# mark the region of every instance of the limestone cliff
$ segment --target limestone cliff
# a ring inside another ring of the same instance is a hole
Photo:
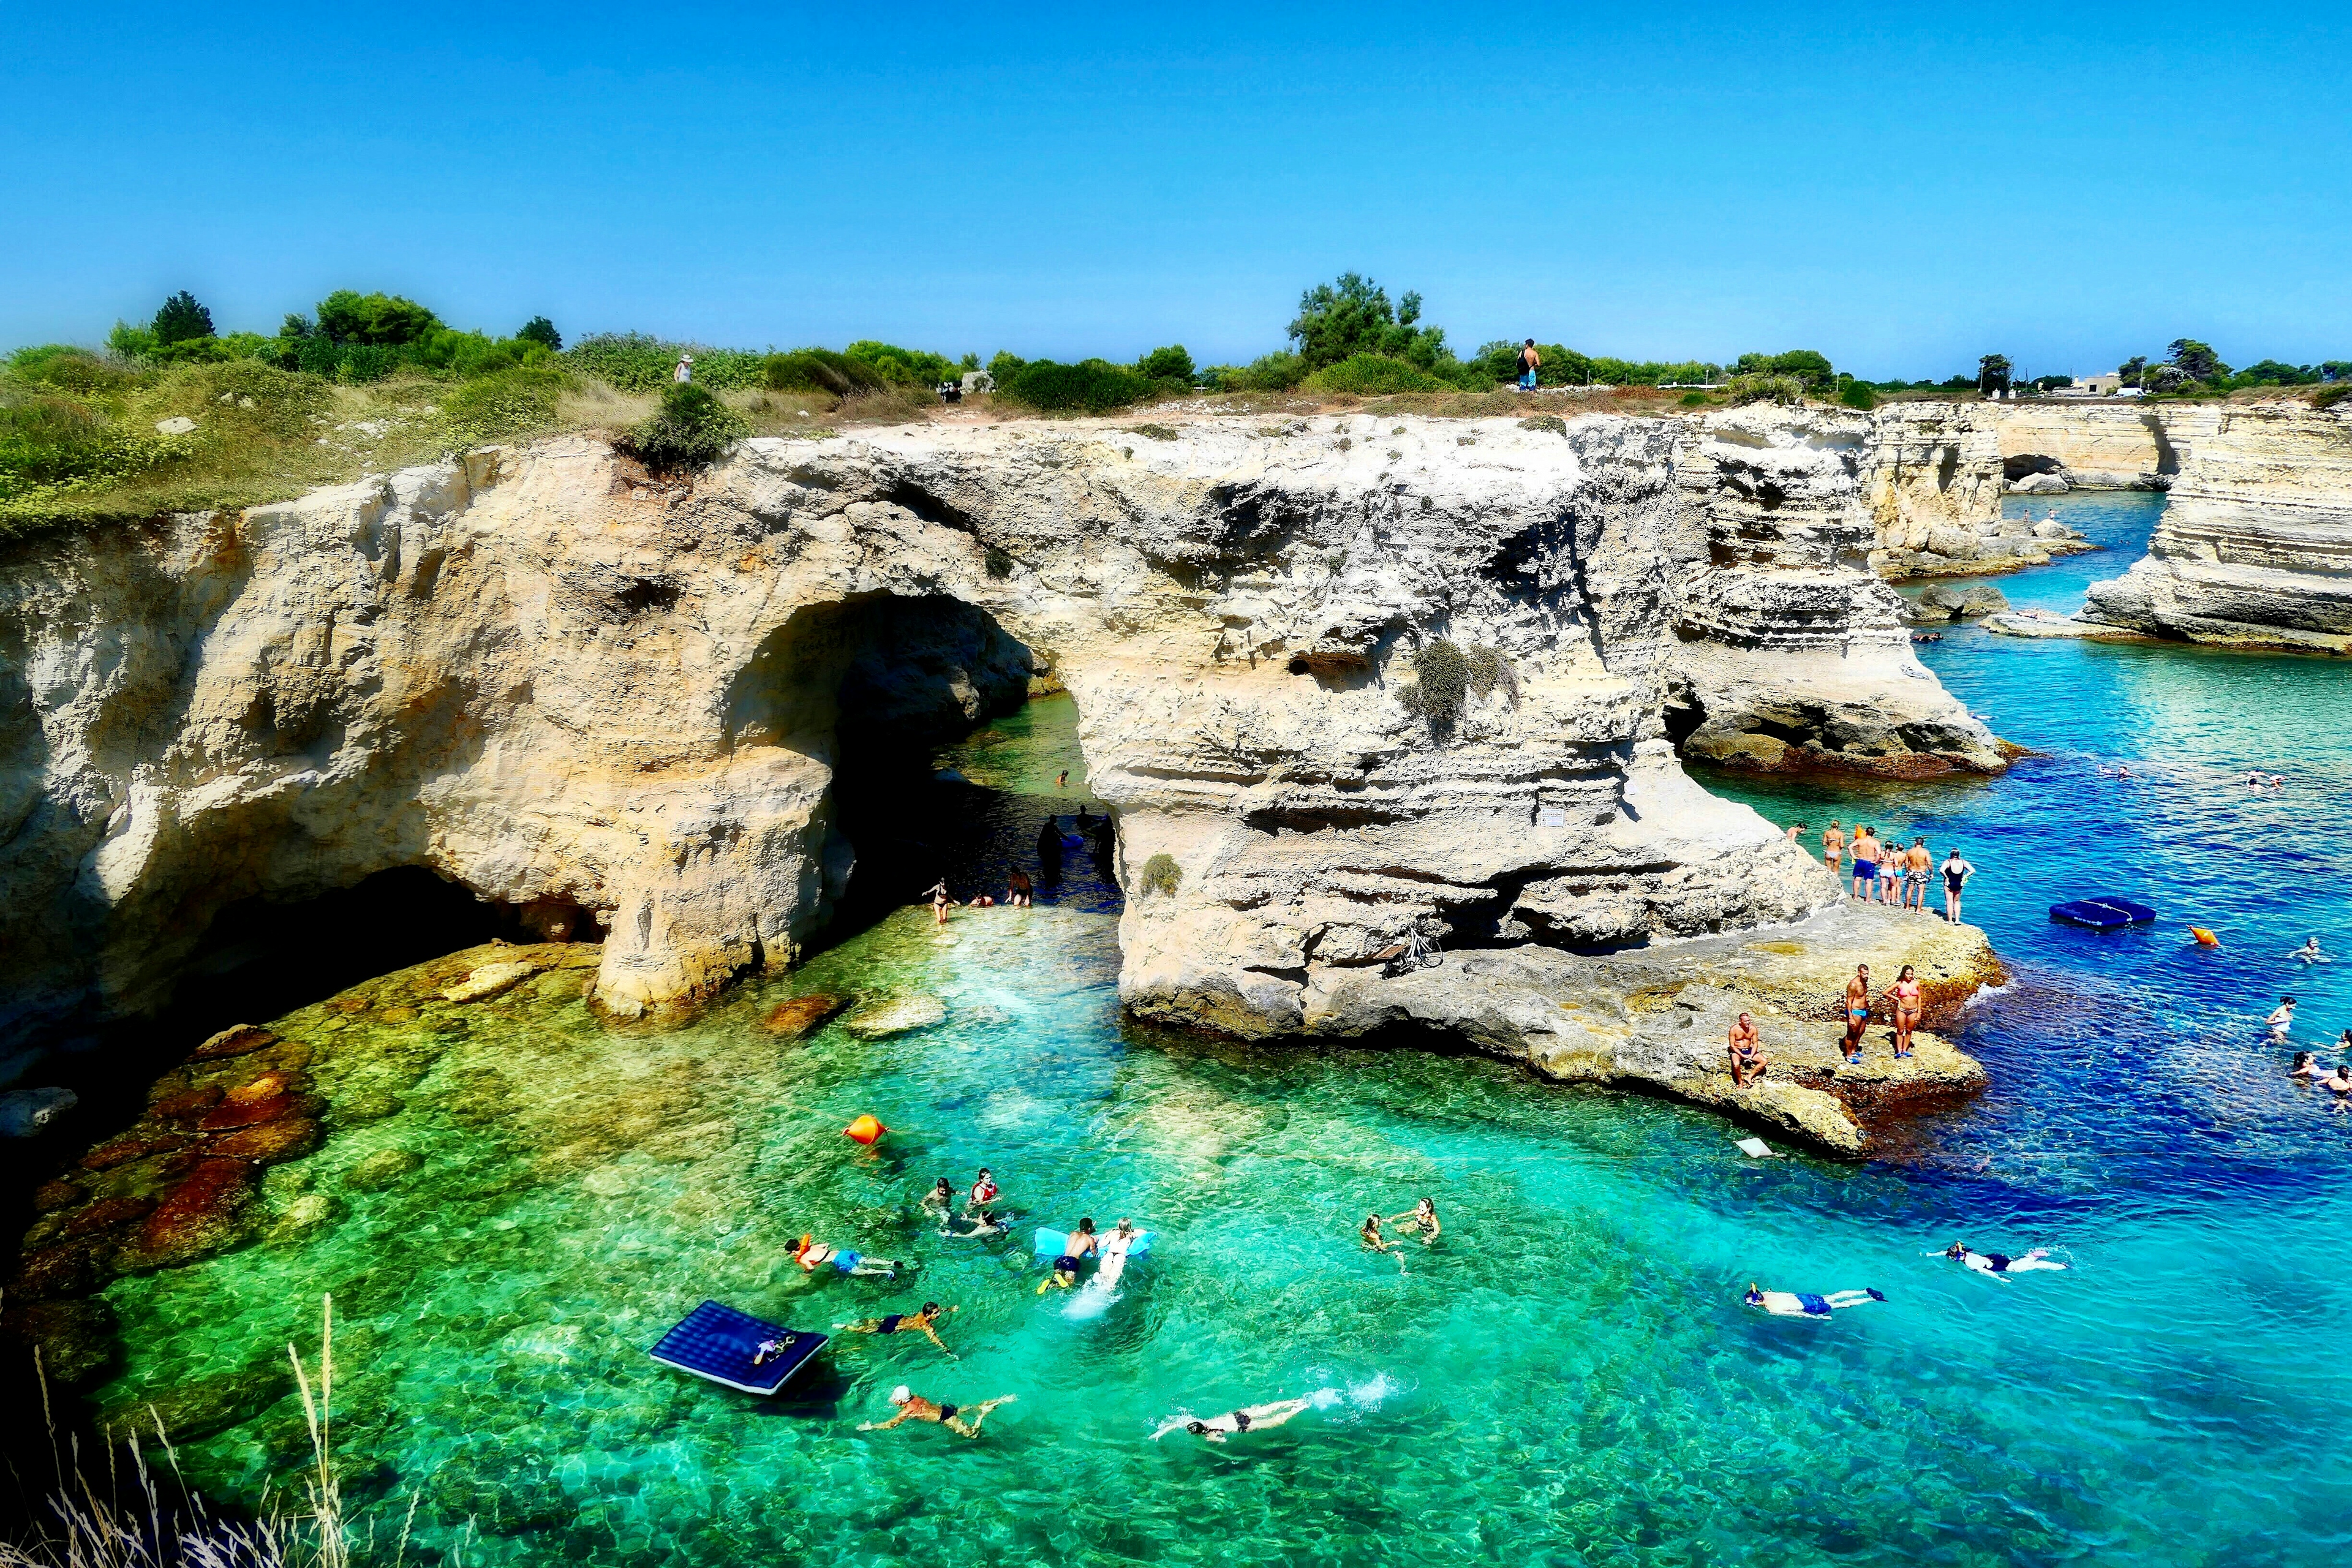
[[[2224,413],[2223,404],[2076,402],[2053,398],[1984,405],[1995,430],[2003,479],[2013,490],[2032,485],[2037,478],[2056,481],[2053,489],[2168,489],[2199,441],[2215,432]]]
[[[2198,442],[2171,489],[2171,499],[2150,541],[2148,553],[2118,579],[2091,584],[2080,629],[2095,633],[2109,628],[2223,646],[2337,653],[2352,652],[2352,409],[2316,411],[2296,402],[2219,408],[2215,429]]]
[[[597,439],[570,437],[319,492],[285,504],[45,537],[0,556],[0,915],[16,1040],[68,1018],[134,1015],[157,1002],[214,912],[237,898],[298,899],[396,866],[425,866],[557,931],[591,921],[607,931],[593,994],[620,1015],[704,994],[741,973],[784,964],[823,923],[856,864],[831,793],[851,737],[977,719],[1045,664],[1077,699],[1090,775],[1116,813],[1126,881],[1154,855],[1175,862],[1177,887],[1129,903],[1122,994],[1141,1012],[1256,1036],[1304,1027],[1315,974],[1357,964],[1416,927],[1466,947],[1605,949],[1803,920],[1834,897],[1825,874],[1752,812],[1711,797],[1684,776],[1666,736],[1670,689],[1728,737],[1743,707],[1762,724],[1824,686],[1810,761],[1875,765],[1885,744],[1987,766],[1990,740],[1907,656],[1885,590],[1862,570],[1858,418],[1750,412],[1705,426],[1595,416],[1563,426],[1361,417],[1127,431],[1106,426],[922,427],[822,442],[751,441],[689,487],[650,484]],[[1495,650],[1503,676],[1437,722],[1399,702],[1416,650],[1441,637]]]
[[[2063,525],[2002,519],[2001,499],[2010,489],[2002,405],[1909,401],[1886,405],[1874,415],[1864,482],[1865,501],[1876,531],[1869,563],[1880,574],[1892,578],[1999,573],[2047,563],[2055,555],[2090,547]]]

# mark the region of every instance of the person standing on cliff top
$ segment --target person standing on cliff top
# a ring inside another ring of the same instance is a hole
[[[1538,384],[1538,371],[1542,362],[1532,337],[1527,339],[1517,357],[1520,374],[1518,384],[1522,391],[1534,391]]]
[[[678,384],[687,384],[691,382],[693,359],[690,353],[682,353],[673,372],[673,382]]]

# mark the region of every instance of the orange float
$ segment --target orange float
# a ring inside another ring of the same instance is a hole
[[[2210,947],[2218,947],[2220,943],[2217,934],[2209,929],[2191,926],[2189,931],[2198,945]]]
[[[872,1146],[888,1130],[875,1117],[869,1113],[858,1116],[844,1130],[846,1136],[863,1145]]]

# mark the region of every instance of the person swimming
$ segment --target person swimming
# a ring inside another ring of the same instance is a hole
[[[807,1272],[811,1273],[829,1263],[840,1273],[850,1276],[895,1278],[900,1266],[897,1261],[867,1258],[856,1251],[814,1242],[810,1236],[804,1235],[788,1247],[788,1256]]]
[[[1360,1227],[1360,1237],[1365,1247],[1374,1252],[1395,1256],[1402,1273],[1406,1268],[1402,1243],[1389,1238],[1382,1233],[1382,1217],[1376,1212],[1368,1215]]]
[[[1286,1424],[1302,1413],[1337,1396],[1337,1391],[1328,1389],[1301,1397],[1244,1407],[1223,1415],[1207,1418],[1181,1418],[1170,1421],[1153,1434],[1153,1441],[1179,1429],[1211,1442],[1223,1443],[1228,1436],[1267,1430]]]
[[[899,1413],[885,1423],[860,1422],[857,1431],[887,1431],[910,1419],[940,1424],[961,1436],[976,1439],[984,1417],[997,1406],[1016,1401],[1018,1395],[1004,1395],[968,1406],[935,1402],[912,1394],[908,1385],[899,1385],[892,1391],[888,1400]],[[969,1423],[960,1417],[960,1413],[970,1417]]]
[[[2266,1023],[2272,1044],[2284,1044],[2288,1037],[2294,1020],[2296,999],[2291,995],[2282,995],[2279,1005],[2267,1016]]]
[[[1076,1256],[1066,1253],[1055,1259],[1046,1278],[1041,1281],[1034,1293],[1042,1298],[1049,1289],[1071,1289],[1077,1284],[1079,1261]]]
[[[1010,1233],[1009,1222],[995,1215],[992,1210],[982,1208],[976,1213],[944,1222],[941,1234],[960,1238],[981,1238]]]
[[[993,1203],[999,1195],[999,1189],[989,1168],[982,1167],[979,1171],[975,1181],[968,1195],[965,1207],[968,1214]]]
[[[2327,1089],[2339,1097],[2352,1096],[2352,1065],[2339,1064],[2333,1073],[2321,1076],[2314,1080],[2316,1086]]]
[[[919,1205],[925,1214],[936,1216],[944,1224],[952,1212],[955,1200],[954,1191],[950,1180],[940,1176],[932,1189],[926,1193]]]
[[[939,1338],[935,1329],[943,1312],[961,1309],[943,1309],[937,1302],[926,1302],[919,1312],[908,1314],[890,1313],[878,1318],[848,1322],[836,1322],[833,1327],[846,1332],[872,1335],[888,1335],[902,1332],[919,1332],[952,1359],[959,1359]]]
[[[1771,1315],[1821,1318],[1830,1316],[1833,1310],[1852,1308],[1872,1301],[1884,1301],[1886,1298],[1875,1289],[1838,1291],[1822,1296],[1764,1290],[1752,1281],[1742,1298],[1743,1304]]]
[[[2049,1258],[2047,1248],[2036,1248],[2021,1256],[2012,1257],[1997,1253],[1977,1253],[1961,1241],[1956,1241],[1942,1253],[1945,1258],[1962,1262],[1969,1270],[1994,1275],[2046,1270],[2064,1270],[2068,1265]]]
[[[2319,1066],[2313,1052],[2306,1050],[2295,1052],[2290,1069],[2290,1078],[2298,1081],[2307,1083],[2323,1075],[2325,1070]]]
[[[1405,1234],[1417,1236],[1428,1246],[1433,1246],[1442,1231],[1433,1199],[1424,1195],[1419,1199],[1413,1208],[1401,1215],[1389,1216],[1387,1223],[1395,1224],[1402,1222]]]
[[[2309,965],[2332,963],[2332,956],[2323,952],[2317,936],[2310,936],[2302,947],[2292,951],[2286,956],[2292,960]]]

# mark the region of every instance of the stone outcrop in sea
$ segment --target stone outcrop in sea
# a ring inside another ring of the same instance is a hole
[[[1697,420],[1216,419],[1175,429],[1037,425],[908,429],[827,441],[751,440],[689,487],[651,485],[600,439],[564,437],[253,508],[20,542],[0,562],[9,858],[0,871],[14,1035],[153,1008],[215,912],[236,899],[295,900],[415,865],[517,910],[546,936],[605,932],[593,999],[620,1016],[703,997],[739,975],[786,966],[828,918],[855,865],[835,792],[846,749],[919,742],[1015,703],[1042,668],[1076,696],[1090,778],[1115,812],[1123,883],[1161,856],[1174,873],[1127,905],[1122,994],[1139,1013],[1257,1037],[1307,1029],[1342,973],[1420,929],[1463,949],[1593,952],[1806,921],[1836,900],[1827,874],[1751,811],[1712,797],[1684,775],[1672,742],[1719,761],[1902,774],[2001,766],[1995,741],[1911,656],[1894,596],[1865,567],[1872,525],[1859,500],[1870,422],[1843,412],[1744,410]],[[1466,689],[1402,696],[1436,679],[1419,658],[1444,639],[1470,655]],[[488,969],[457,987],[488,995],[517,977]]]
[[[1906,401],[1888,405],[1873,415],[1863,487],[1876,534],[1868,560],[1874,570],[1890,578],[1990,574],[2049,563],[2055,556],[2094,548],[2075,531],[2058,523],[2002,518],[2001,498],[2021,489],[2008,475],[2011,468],[2057,460],[2005,452],[2012,435],[2000,405]],[[2053,419],[2099,410],[2061,410]],[[2021,479],[2042,470],[2019,467]]]

